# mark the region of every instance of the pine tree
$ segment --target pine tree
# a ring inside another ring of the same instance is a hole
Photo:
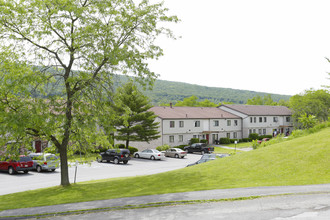
[[[114,124],[117,130],[115,137],[116,140],[126,141],[126,148],[128,148],[130,141],[135,141],[148,142],[152,140],[158,139],[160,137],[158,129],[158,122],[155,122],[156,115],[152,111],[148,111],[151,107],[149,99],[145,96],[139,91],[134,83],[130,81],[123,86],[118,88],[116,94],[114,105],[114,109],[117,116]]]

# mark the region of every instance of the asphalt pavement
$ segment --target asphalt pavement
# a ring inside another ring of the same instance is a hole
[[[9,210],[0,211],[0,219],[16,219],[20,216],[20,219],[26,219],[33,218],[37,215],[44,214],[52,214],[49,216],[61,216],[61,213],[84,210],[84,214],[97,209],[103,209],[108,211],[112,208],[118,208],[122,207],[124,209],[128,207],[128,206],[135,207],[152,203],[159,203],[181,201],[215,200],[241,198],[246,199],[247,197],[260,196],[284,195],[315,194],[321,194],[330,202],[330,184],[324,184],[320,185],[290,186],[279,186],[261,187],[245,188],[223,189],[203,191],[188,192],[146,196],[122,198],[87,202],[65,204],[50,206]],[[15,216],[17,217],[10,218],[7,216]],[[329,209],[329,203],[325,206]]]

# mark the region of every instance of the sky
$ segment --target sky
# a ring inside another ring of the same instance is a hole
[[[165,5],[169,10],[169,15],[177,15],[182,22],[169,25],[175,34],[182,37],[176,40],[161,37],[157,41],[158,45],[164,50],[164,55],[159,59],[148,62],[151,70],[160,75],[159,79],[194,84],[211,87],[229,88],[287,95],[294,95],[299,94],[309,89],[321,89],[323,85],[329,85],[330,63],[325,59],[330,57],[330,0],[163,0]]]

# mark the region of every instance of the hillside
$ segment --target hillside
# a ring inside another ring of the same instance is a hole
[[[252,98],[258,95],[262,97],[270,94],[273,100],[277,102],[281,99],[287,100],[291,97],[288,95],[283,95],[266,93],[244,90],[226,88],[210,87],[191,84],[181,82],[177,82],[162,80],[156,80],[152,91],[148,90],[143,93],[151,99],[152,104],[157,105],[163,103],[175,103],[178,101],[182,101],[184,98],[194,96],[198,97],[200,101],[207,99],[217,104],[221,102],[230,102],[238,104],[245,104],[247,100]],[[117,87],[128,79],[125,76],[116,75],[115,80],[115,87]]]
[[[283,142],[248,152],[236,154],[236,155],[189,167],[173,171],[152,175],[122,178],[118,178],[80,183],[75,184],[69,187],[54,187],[0,196],[0,210],[57,204],[118,198],[158,194],[204,190],[246,187],[265,186],[297,185],[318,184],[330,183],[330,128],[328,127],[316,133]],[[31,203],[31,198],[39,198],[33,203]],[[16,203],[19,199],[20,203]]]

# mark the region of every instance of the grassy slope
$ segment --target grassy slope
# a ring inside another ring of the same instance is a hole
[[[267,147],[202,164],[174,171],[153,175],[136,177],[111,179],[91,182],[81,183],[68,187],[54,187],[47,189],[36,190],[0,196],[0,210],[46,205],[124,197],[200,190],[262,186],[289,185],[298,185],[330,183],[330,127],[317,133],[307,136],[276,144]]]

